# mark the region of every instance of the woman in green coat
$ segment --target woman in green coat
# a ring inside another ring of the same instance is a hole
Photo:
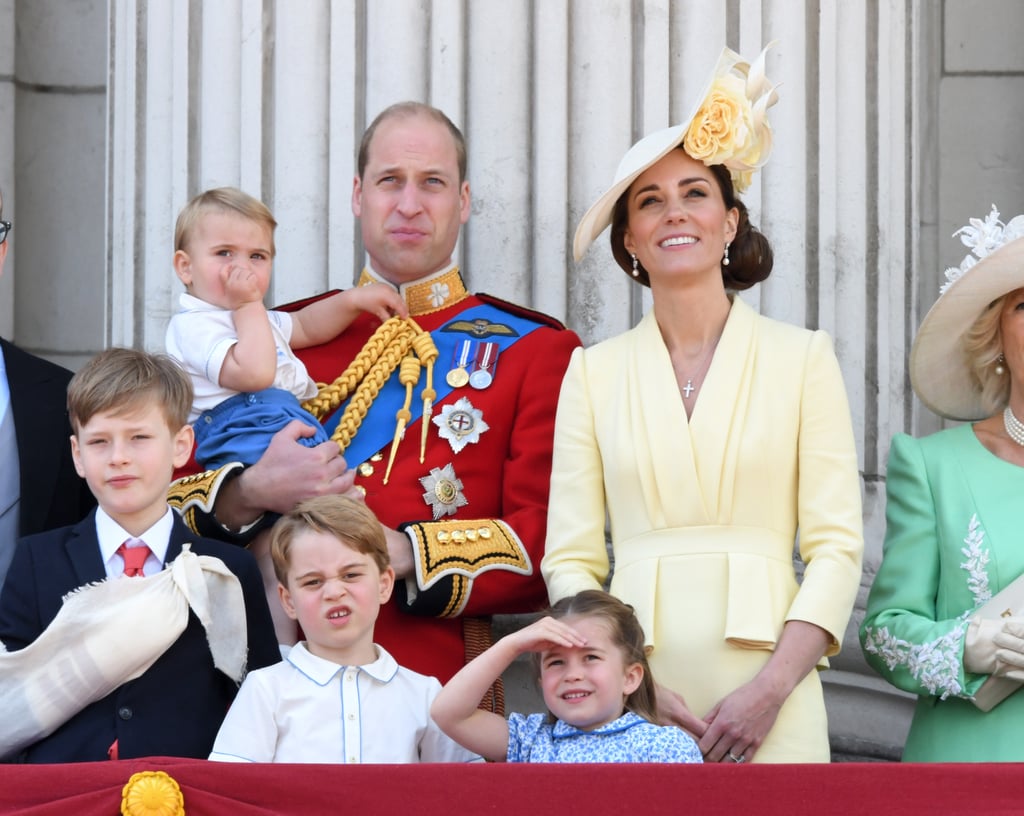
[[[922,323],[910,355],[912,386],[923,403],[939,415],[966,423],[921,439],[897,434],[890,449],[887,480],[886,536],[882,563],[871,590],[860,638],[868,662],[893,685],[919,696],[903,757],[904,761],[1024,761],[1024,694],[1017,691],[1024,680],[1024,473],[1024,265],[1024,215],[1003,224],[995,207],[986,219],[974,219],[956,234],[973,250],[959,267],[947,270],[943,292]],[[989,605],[994,595],[1019,580],[1008,592],[1021,600]],[[1011,694],[992,706],[1000,687]]]

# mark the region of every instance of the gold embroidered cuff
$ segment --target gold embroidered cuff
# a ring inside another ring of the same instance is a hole
[[[194,532],[198,532],[196,515],[199,513],[213,517],[214,505],[220,488],[228,476],[245,468],[241,463],[229,463],[216,470],[209,470],[181,478],[171,483],[167,496],[169,504],[180,513],[184,521]]]
[[[444,577],[453,578],[452,598],[444,615],[457,615],[468,601],[472,579],[489,570],[504,570],[526,575],[532,574],[533,568],[529,555],[519,538],[509,526],[500,520],[492,519],[467,520],[455,519],[446,521],[410,523],[404,527],[414,542],[417,584],[425,591]]]

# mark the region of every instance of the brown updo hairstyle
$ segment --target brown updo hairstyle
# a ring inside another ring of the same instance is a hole
[[[773,269],[773,254],[769,241],[750,221],[746,205],[736,196],[729,170],[723,165],[710,165],[709,169],[719,185],[726,210],[736,208],[739,214],[735,237],[729,246],[729,265],[721,267],[724,286],[727,290],[738,291],[744,290],[767,279]],[[630,277],[645,286],[650,286],[650,280],[646,269],[638,263],[638,277],[632,278],[632,257],[623,244],[628,221],[628,199],[631,187],[619,197],[613,209],[610,239],[613,256],[618,264]]]

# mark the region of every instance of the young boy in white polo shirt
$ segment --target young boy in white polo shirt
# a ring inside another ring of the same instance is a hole
[[[430,707],[441,686],[438,680],[400,667],[391,655],[373,642],[374,625],[381,605],[389,599],[395,582],[382,526],[362,501],[337,495],[306,500],[274,524],[270,546],[285,614],[297,621],[306,638],[291,649],[284,663],[248,674],[216,738],[210,760],[247,762],[335,763],[469,762],[481,759],[445,736],[429,716]]]

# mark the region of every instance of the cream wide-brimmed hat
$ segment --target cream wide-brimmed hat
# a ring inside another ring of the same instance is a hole
[[[574,257],[578,262],[592,242],[610,224],[615,203],[638,176],[678,146],[683,145],[690,156],[709,165],[721,164],[729,168],[735,189],[741,192],[749,186],[753,172],[766,162],[772,148],[772,134],[767,118],[767,109],[779,100],[775,88],[765,76],[765,56],[774,43],[767,45],[751,65],[733,51],[724,47],[712,74],[688,117],[680,124],[651,133],[632,146],[620,162],[612,185],[583,216],[576,230],[574,241]]]
[[[910,355],[910,376],[913,389],[923,404],[938,415],[954,420],[973,421],[987,417],[993,411],[983,401],[981,388],[971,371],[971,362],[964,346],[965,335],[988,305],[1001,296],[1024,287],[1024,215],[1019,215],[1005,224],[1000,220],[995,205],[985,220],[972,218],[968,225],[954,233],[971,250],[958,267],[947,268],[939,297],[924,318],[913,343]]]

